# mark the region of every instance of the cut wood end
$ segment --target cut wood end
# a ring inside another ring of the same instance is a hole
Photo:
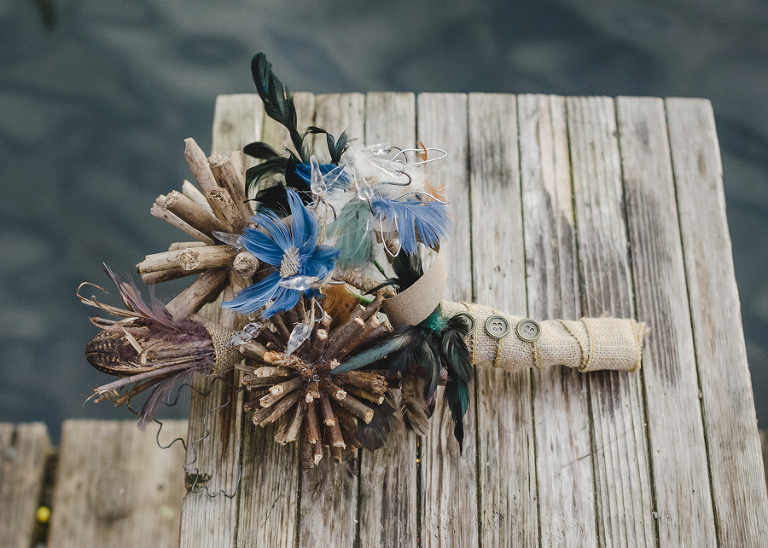
[[[369,424],[372,420],[374,415],[374,411],[370,409],[364,413],[363,420],[366,424]]]
[[[281,364],[283,361],[283,354],[278,352],[270,351],[265,352],[263,357],[264,361],[270,364]]]
[[[321,328],[316,331],[316,335],[319,340],[327,340],[328,336],[328,332],[324,329]],[[332,360],[332,363],[333,364],[333,362],[337,362],[336,365],[338,365],[338,361],[339,360]],[[332,366],[330,367],[334,367],[334,365],[330,365]]]

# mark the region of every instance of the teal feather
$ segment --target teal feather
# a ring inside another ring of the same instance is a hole
[[[367,263],[370,257],[372,246],[372,235],[373,217],[367,202],[353,198],[344,205],[340,212],[338,217],[329,227],[330,237],[337,237],[335,247],[341,252],[336,263],[343,267],[354,267]]]
[[[383,359],[390,354],[401,350],[412,344],[413,340],[410,333],[395,333],[384,342],[351,358],[330,371],[332,375],[348,372],[362,368]]]

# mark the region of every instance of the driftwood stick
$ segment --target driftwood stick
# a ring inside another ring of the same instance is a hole
[[[195,273],[191,272],[185,271],[178,267],[176,268],[172,268],[165,270],[143,274],[141,276],[143,282],[148,285],[151,285],[163,282],[178,279]]]
[[[353,386],[377,394],[384,394],[388,388],[388,383],[385,377],[374,373],[357,371],[352,371],[347,373],[342,373],[335,375],[335,379],[338,383]]]
[[[307,384],[307,387],[305,393],[305,398],[308,404],[309,403],[321,397],[320,396],[319,385],[317,381],[312,381]]]
[[[208,193],[206,197],[216,217],[222,221],[227,227],[227,231],[232,233],[239,232],[245,227],[245,223],[239,213],[236,205],[226,190],[222,188],[215,188]]]
[[[259,399],[260,406],[264,408],[269,408],[274,404],[280,401],[285,397],[292,394],[293,390],[289,392],[282,392],[279,394],[277,394],[270,392]],[[301,378],[297,380],[301,382]]]
[[[195,186],[187,180],[184,180],[182,187],[182,193],[200,206],[209,213],[213,215],[213,211],[210,206],[203,193]]]
[[[301,431],[300,446],[300,457],[301,465],[304,470],[308,470],[315,467],[314,460],[314,452],[313,445],[309,443],[306,426],[304,426]]]
[[[212,234],[213,231],[221,231],[228,232],[229,228],[221,221],[206,211],[197,204],[179,192],[174,190],[167,195],[165,201],[165,205],[168,210],[194,228],[208,235]]]
[[[319,397],[320,407],[323,418],[323,423],[327,426],[331,426],[337,423],[330,401],[326,393],[321,392]]]
[[[319,389],[327,394],[332,398],[337,401],[343,401],[347,397],[347,393],[342,389],[329,380],[325,377],[322,377],[319,382]]]
[[[300,404],[296,406],[296,410],[287,430],[285,437],[285,443],[295,442],[300,432],[305,412],[304,404]]]
[[[283,398],[272,407],[270,408],[264,408],[261,410],[273,410],[271,414],[259,424],[263,425],[267,423],[275,423],[280,417],[300,400],[302,394],[300,390],[295,390]]]
[[[185,139],[185,158],[202,191],[203,195],[207,195],[212,190],[218,186],[209,165],[208,160],[206,155],[192,137]]]
[[[276,329],[278,334],[282,337],[284,343],[287,343],[290,337],[291,332],[285,324],[280,314],[272,316],[271,321],[273,325]]]
[[[295,371],[289,368],[281,367],[263,366],[265,367],[260,367],[255,370],[255,375],[258,377],[291,377],[295,375]]]
[[[346,409],[357,418],[362,420],[367,424],[369,424],[373,418],[374,412],[372,409],[359,400],[347,394],[345,398],[341,400],[338,400],[339,405]]]
[[[180,258],[183,251],[167,251],[153,254],[146,255],[144,260],[136,265],[137,272],[140,274],[144,274],[166,270],[180,267]]]
[[[211,244],[206,244],[205,242],[197,241],[191,241],[187,242],[175,242],[169,245],[168,251],[184,250],[185,249],[195,247],[203,247]]]
[[[241,250],[235,257],[232,264],[233,270],[243,277],[246,278],[251,278],[257,271],[260,265],[259,260],[247,250]]]
[[[343,437],[340,426],[336,421],[332,425],[328,425],[325,430],[328,434],[329,440],[329,445],[332,447],[346,448],[346,444]]]
[[[197,280],[168,303],[166,307],[168,311],[174,318],[178,319],[187,318],[198,311],[203,305],[214,300],[222,290],[227,280],[226,270],[222,269],[218,270],[210,270],[203,272]]]
[[[226,190],[234,203],[236,214],[239,220],[239,228],[245,227],[251,216],[250,207],[245,202],[246,198],[245,193],[245,181],[229,157],[221,155],[215,155],[208,159],[211,170],[219,186]]]
[[[323,458],[323,443],[321,442],[312,446],[313,448],[313,462],[316,467]]]
[[[242,181],[243,195],[245,195],[245,172],[246,174],[245,156],[242,151],[231,151],[228,156],[234,168],[237,173],[240,180]]]
[[[250,374],[244,374],[243,382],[251,389],[256,388],[270,388],[278,384],[286,381],[286,377],[260,377]]]
[[[310,361],[313,362],[317,361],[322,355],[328,340],[328,333],[325,329],[319,328],[315,330],[315,332],[312,343],[312,349],[310,355]]]
[[[285,414],[280,417],[278,421],[278,426],[274,438],[277,443],[281,444],[285,444],[285,438],[289,424],[289,420]]]
[[[251,340],[243,344],[239,347],[240,352],[246,357],[256,359],[263,360],[264,355],[268,350],[261,344],[255,341]],[[258,376],[258,369],[257,374]]]
[[[285,381],[281,382],[272,386],[269,390],[272,395],[276,396],[280,396],[291,392],[301,387],[304,383],[303,379],[299,377],[295,377]]]
[[[344,355],[348,355],[359,346],[370,339],[370,337],[376,329],[382,325],[378,317],[374,315],[367,320],[364,324],[362,331],[347,344],[344,347],[341,352]]]
[[[310,444],[322,444],[322,441],[320,437],[316,405],[314,401],[306,404],[306,409],[307,439]]]
[[[352,386],[346,388],[348,393],[376,404],[380,405],[384,402],[385,396],[384,394],[376,394],[369,391],[365,390]]]
[[[211,245],[215,243],[213,239],[196,228],[190,225],[174,214],[165,208],[166,199],[166,195],[160,195],[150,209],[150,213],[155,217],[163,220],[186,233],[190,236],[206,244]]]
[[[343,347],[359,334],[362,330],[365,324],[361,317],[365,310],[362,306],[357,306],[351,313],[348,321],[335,329],[330,334],[331,341],[324,352],[323,357],[327,359],[334,357],[339,354]]]
[[[195,247],[182,250],[178,254],[178,261],[179,265],[183,270],[190,271],[196,271],[227,267],[234,257],[234,251],[232,247],[228,245],[214,245],[216,246]],[[178,253],[176,252],[166,252],[169,253]]]

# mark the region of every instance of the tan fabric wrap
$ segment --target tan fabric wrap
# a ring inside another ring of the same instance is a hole
[[[540,321],[541,335],[535,342],[526,342],[519,338],[516,331],[517,324],[525,318],[502,313],[492,308],[481,305],[446,301],[442,303],[443,312],[448,318],[463,312],[469,312],[475,319],[475,331],[467,337],[467,343],[474,363],[481,366],[502,368],[509,371],[518,371],[535,367],[540,368],[561,365],[577,369],[583,372],[599,370],[615,370],[633,372],[640,367],[642,345],[646,324],[630,319],[602,318],[583,318],[577,321],[565,320],[552,320]],[[509,323],[509,331],[501,340],[488,335],[484,325],[491,315],[502,315]]]
[[[216,361],[213,373],[218,374],[233,368],[243,360],[243,356],[239,351],[238,346],[228,344],[237,331],[222,327],[199,316],[195,315],[192,319],[203,325],[210,335],[216,355]]]
[[[394,329],[403,325],[417,325],[431,315],[440,303],[444,295],[447,282],[447,270],[443,254],[439,251],[434,261],[425,274],[410,287],[393,298],[387,299],[382,303],[382,308]]]

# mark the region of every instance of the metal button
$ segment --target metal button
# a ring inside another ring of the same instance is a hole
[[[507,335],[510,330],[510,325],[507,319],[500,315],[490,315],[485,322],[485,330],[488,335],[493,338],[500,339]]]
[[[527,342],[533,342],[539,339],[541,332],[541,327],[539,323],[531,319],[524,319],[517,324],[516,329],[517,334],[520,339]]]
[[[471,313],[467,312],[462,312],[455,315],[454,317],[461,317],[465,318],[469,325],[468,335],[474,334],[476,327],[476,322],[475,318]]]

